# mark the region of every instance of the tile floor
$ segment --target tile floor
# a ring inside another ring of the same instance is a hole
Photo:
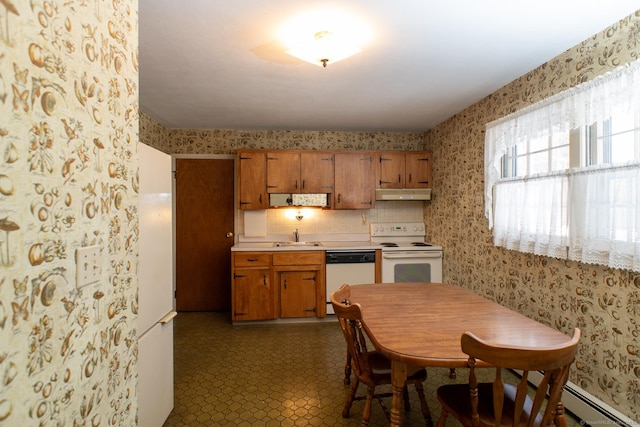
[[[174,341],[175,373],[175,406],[164,427],[199,426],[359,426],[363,402],[358,401],[353,404],[350,418],[342,419],[341,414],[348,386],[343,385],[345,354],[345,344],[336,321],[305,323],[231,325],[227,313],[181,313],[175,318]],[[458,370],[457,380],[448,379],[448,369],[429,369],[424,391],[435,423],[441,413],[434,393],[439,385],[467,379],[464,370]],[[410,388],[411,411],[404,414],[404,426],[424,426],[414,388]],[[388,422],[380,406],[374,402],[370,426],[387,426]],[[579,426],[578,422],[568,414],[569,427]],[[450,417],[446,426],[456,427],[456,421]],[[389,398],[385,406],[390,407],[391,403]]]

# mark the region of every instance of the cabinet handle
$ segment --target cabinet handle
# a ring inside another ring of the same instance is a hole
[[[260,194],[259,197],[259,202],[261,206],[262,204],[262,194]]]
[[[298,180],[296,180],[295,185],[296,191],[298,188]]]
[[[287,287],[287,279],[285,279],[284,282],[284,288],[286,291]]]
[[[337,201],[337,203],[341,203],[341,194],[338,194]]]
[[[254,258],[250,258],[246,260],[249,262],[256,262],[259,260]]]
[[[409,183],[413,182],[412,181],[412,175],[410,172],[409,177]]]
[[[398,177],[398,183],[402,182],[401,181],[401,174],[399,174]]]
[[[305,180],[302,180],[302,188],[304,191],[305,187]]]
[[[265,275],[263,275],[263,285],[266,286],[267,286],[267,276]]]

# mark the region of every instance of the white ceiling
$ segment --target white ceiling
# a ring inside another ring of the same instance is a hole
[[[432,127],[510,82],[638,9],[638,0],[431,0],[369,0],[331,1],[309,0],[139,0],[140,107],[142,111],[169,128],[271,130],[398,131],[423,131]],[[323,68],[289,57],[276,39],[276,30],[281,23],[307,8],[337,5],[368,23],[374,32],[373,40],[357,55]]]

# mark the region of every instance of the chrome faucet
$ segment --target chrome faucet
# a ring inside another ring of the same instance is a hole
[[[295,229],[293,232],[294,241],[297,242],[299,242],[299,233],[298,229]]]

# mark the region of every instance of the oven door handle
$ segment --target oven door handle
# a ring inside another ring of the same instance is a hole
[[[384,259],[405,259],[414,258],[427,259],[442,258],[442,254],[437,252],[425,253],[417,253],[413,252],[397,253],[399,252],[387,253],[383,252],[382,255]]]

